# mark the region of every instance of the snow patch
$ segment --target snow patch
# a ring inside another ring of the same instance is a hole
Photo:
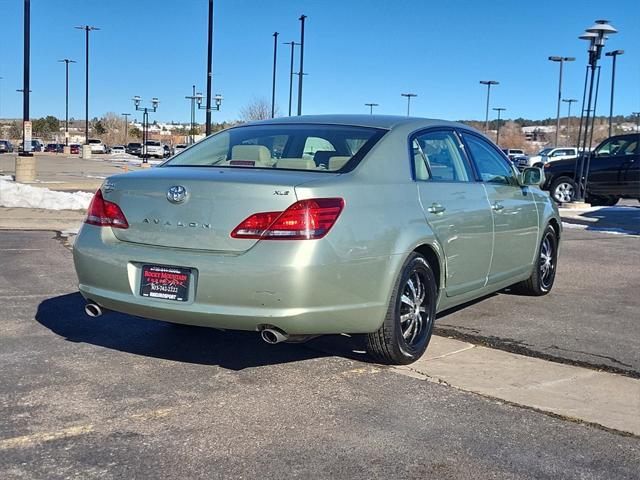
[[[581,224],[566,222],[562,222],[563,229],[575,229],[591,231],[616,235],[637,235],[640,233],[638,232],[615,227],[598,227],[590,225]]]
[[[52,210],[86,210],[93,196],[93,193],[81,192],[60,192],[10,181],[3,177],[0,180],[0,207],[23,208],[36,208]]]

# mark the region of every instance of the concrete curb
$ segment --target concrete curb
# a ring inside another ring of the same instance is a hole
[[[493,349],[434,335],[426,355],[412,365],[394,368],[398,373],[449,385],[462,390],[472,392],[558,415],[571,419],[596,424],[606,428],[640,436],[640,380],[614,374],[542,360]]]

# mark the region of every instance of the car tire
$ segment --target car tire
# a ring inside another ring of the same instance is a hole
[[[556,273],[558,249],[558,237],[557,233],[553,227],[548,225],[543,234],[539,247],[533,271],[530,277],[526,280],[517,284],[512,287],[513,291],[522,295],[535,296],[542,296],[548,294],[552,289],[554,282]]]
[[[431,338],[436,316],[437,288],[436,280],[432,269],[426,259],[420,254],[413,252],[405,262],[399,276],[394,285],[385,319],[381,327],[375,332],[366,335],[366,348],[371,357],[380,363],[403,365],[412,363],[421,357],[425,351]]]
[[[615,197],[607,196],[603,197],[599,196],[589,196],[586,201],[593,206],[604,206],[609,207],[614,206],[619,202],[619,197]]]
[[[553,181],[553,182],[550,188],[550,194],[553,200],[559,203],[567,203],[573,201],[576,197],[578,187],[575,181],[569,177],[563,176]]]

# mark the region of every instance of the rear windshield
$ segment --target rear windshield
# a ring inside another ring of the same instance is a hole
[[[100,144],[101,142],[101,140],[97,139],[89,139],[89,143],[92,144]]]
[[[147,141],[146,144],[148,146],[160,146],[160,142],[156,141]]]
[[[385,132],[385,130],[365,127],[334,125],[297,124],[293,125],[251,125],[229,129],[212,136],[182,152],[162,166],[204,166],[326,171],[347,171],[353,168]]]

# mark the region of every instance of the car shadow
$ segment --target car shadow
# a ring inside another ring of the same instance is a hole
[[[40,303],[35,317],[38,322],[60,336],[71,342],[80,342],[138,355],[181,362],[208,365],[215,365],[232,370],[301,361],[330,356],[338,356],[359,360],[368,361],[366,356],[359,352],[360,346],[357,338],[338,335],[323,336],[303,344],[285,343],[270,345],[263,342],[257,332],[223,331],[203,327],[189,326],[147,319],[114,312],[107,313],[97,318],[88,317],[84,311],[85,302],[80,293],[73,293],[47,299]]]
[[[640,235],[640,203],[638,206],[632,205],[624,205],[612,207],[603,207],[593,210],[580,212],[579,217],[583,218],[585,223],[589,222],[585,230],[592,231],[606,230],[616,232],[621,234],[636,235]],[[566,220],[570,222],[571,218]]]

